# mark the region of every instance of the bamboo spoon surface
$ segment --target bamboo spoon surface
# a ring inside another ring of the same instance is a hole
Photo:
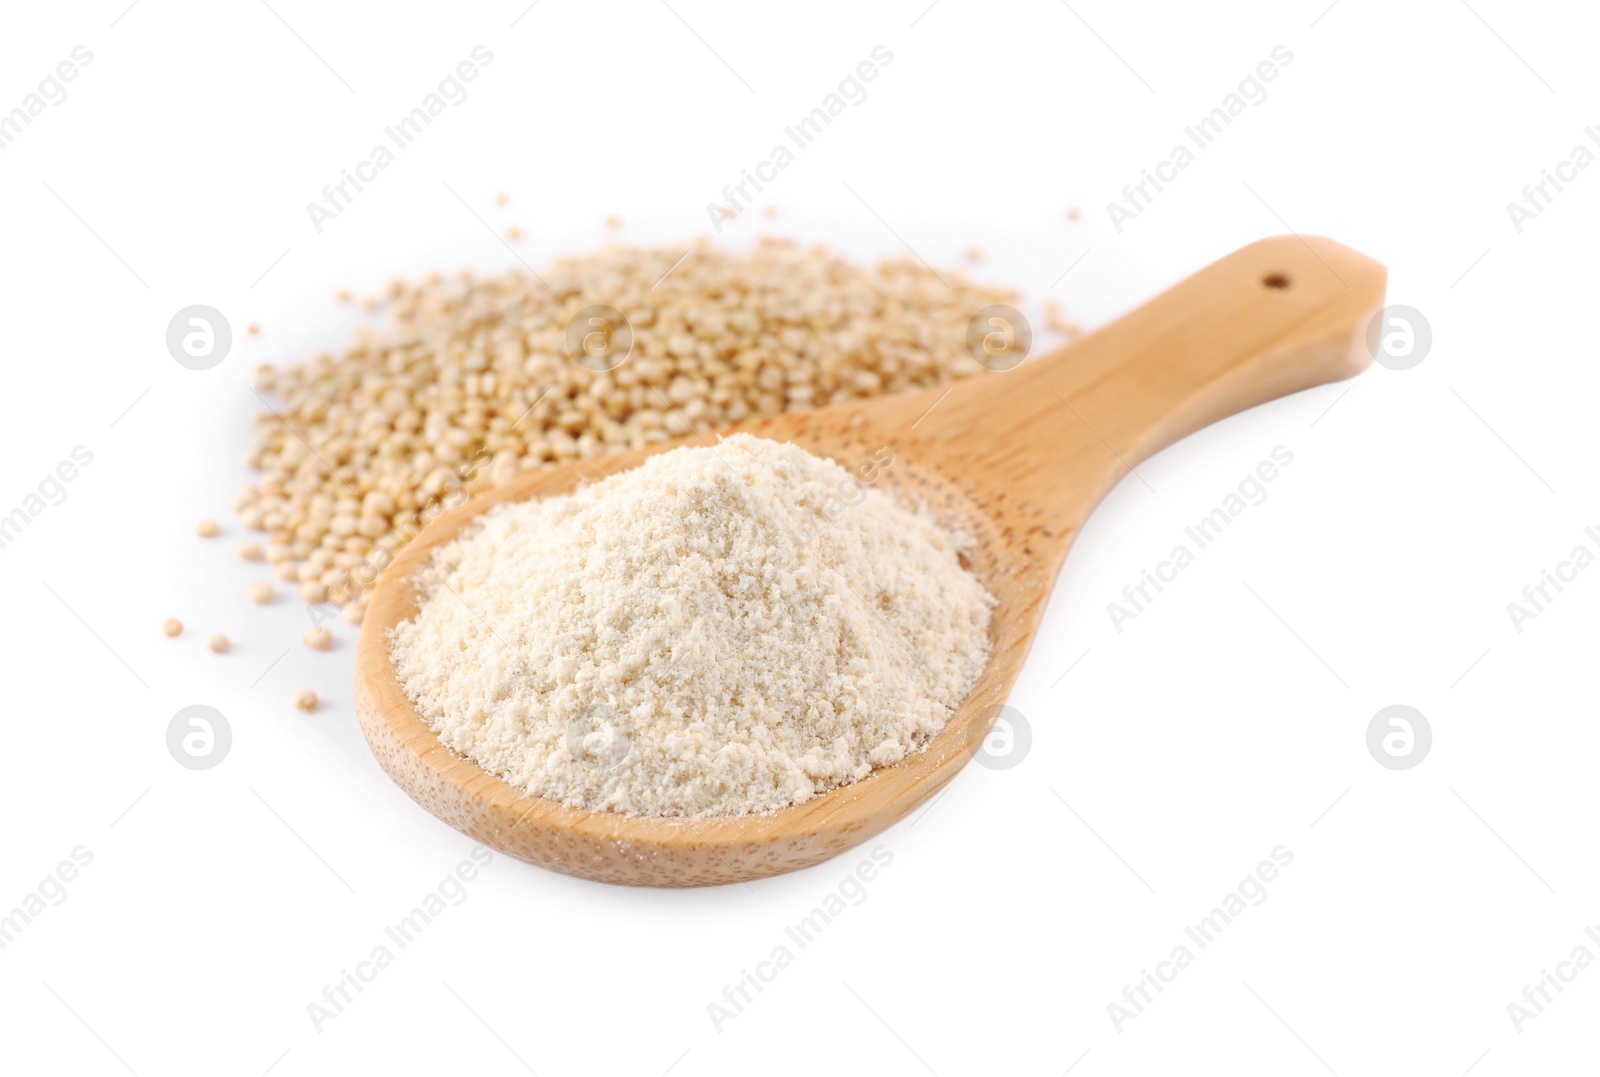
[[[993,654],[968,699],[924,749],[855,783],[770,814],[673,820],[578,810],[523,793],[442,745],[400,687],[389,653],[388,631],[418,610],[413,575],[479,514],[496,503],[567,493],[584,481],[634,467],[650,454],[699,440],[692,438],[530,472],[438,518],[386,570],[369,602],[359,643],[355,696],[360,723],[374,755],[396,783],[429,812],[475,839],[520,859],[585,878],[638,885],[695,886],[754,879],[817,863],[880,832],[943,787],[980,748],[1021,667],[1070,543],[1105,493],[1140,461],[1205,425],[1277,397],[1354,375],[1368,365],[1365,326],[1383,302],[1386,272],[1380,264],[1326,238],[1286,236],[1256,242],[1205,268],[1116,322],[1058,352],[949,386],[744,423],[737,430],[802,446],[849,469],[893,454],[879,487],[922,502],[977,540],[969,566],[998,600],[991,626]]]

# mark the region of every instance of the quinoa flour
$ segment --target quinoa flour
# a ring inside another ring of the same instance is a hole
[[[419,574],[420,611],[391,632],[392,656],[406,692],[443,743],[525,792],[579,808],[655,816],[696,816],[763,812],[798,803],[905,758],[939,732],[988,662],[991,598],[960,562],[958,544],[930,519],[877,494],[833,517],[850,473],[793,445],[737,434],[713,446],[679,448],[565,496],[496,506]]]

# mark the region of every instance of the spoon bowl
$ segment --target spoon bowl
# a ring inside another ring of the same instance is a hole
[[[580,484],[637,466],[645,457],[685,444],[715,444],[696,435],[646,448],[544,468],[502,485],[434,520],[386,569],[369,601],[358,650],[355,697],[359,722],[375,756],[396,783],[429,812],[482,843],[532,863],[598,881],[655,886],[701,886],[755,879],[818,863],[873,836],[939,791],[980,748],[1026,658],[1053,583],[1076,534],[1105,494],[1138,463],[1204,425],[1275,398],[1357,374],[1369,364],[1366,324],[1383,303],[1386,273],[1381,265],[1329,239],[1285,235],[1257,242],[1218,261],[1098,332],[1053,353],[943,387],[747,422],[729,430],[792,443],[839,463],[873,493],[928,506],[948,528],[964,531],[975,541],[968,565],[995,599],[989,662],[965,702],[923,749],[860,780],[789,807],[761,815],[661,818],[574,809],[518,790],[443,745],[404,693],[390,656],[389,631],[418,612],[417,572],[481,513],[499,503],[568,493]]]

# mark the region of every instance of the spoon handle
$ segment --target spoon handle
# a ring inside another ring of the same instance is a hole
[[[1206,425],[1275,398],[1360,373],[1372,360],[1366,341],[1367,324],[1383,302],[1387,272],[1381,264],[1330,239],[1289,235],[1259,240],[1193,274],[1132,313],[1052,355],[1032,359],[1009,373],[989,375],[951,395],[938,426],[941,442],[961,445],[964,453],[995,453],[995,466],[1053,476],[1059,496],[1080,504],[1087,493],[1090,505],[1141,461]]]

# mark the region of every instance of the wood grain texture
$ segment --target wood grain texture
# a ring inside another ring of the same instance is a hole
[[[922,501],[978,540],[970,567],[997,598],[990,662],[966,702],[924,750],[853,784],[768,815],[666,819],[577,810],[522,793],[442,745],[401,690],[389,653],[388,630],[417,612],[412,576],[437,550],[492,503],[565,493],[584,481],[636,466],[646,456],[698,438],[540,470],[503,485],[434,521],[386,570],[371,599],[361,633],[356,674],[357,715],[375,756],[397,784],[429,812],[477,840],[525,861],[598,881],[659,886],[709,885],[759,878],[818,863],[876,834],[941,789],[979,748],[1022,665],[1059,568],[1088,515],[1111,487],[1148,456],[1211,422],[1280,396],[1354,375],[1368,365],[1365,325],[1383,303],[1384,267],[1326,238],[1286,236],[1261,241],[1219,260],[1108,327],[1056,353],[946,387],[745,423],[735,429],[801,446],[853,470],[887,445],[894,459],[874,489]]]

